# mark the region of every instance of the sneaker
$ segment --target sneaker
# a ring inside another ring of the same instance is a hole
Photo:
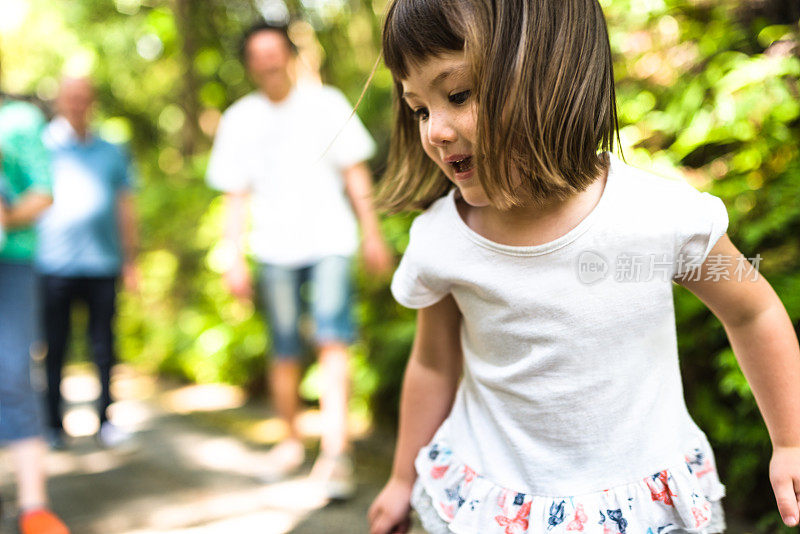
[[[18,521],[19,534],[69,534],[70,532],[64,523],[51,511],[41,507],[40,509],[30,510],[21,514]]]
[[[305,459],[305,449],[303,445],[300,441],[292,439],[287,439],[272,447],[269,452],[265,455],[264,466],[258,474],[258,478],[263,482],[268,483],[276,482],[285,478],[293,473],[302,466]]]
[[[104,421],[101,425],[96,437],[97,440],[100,445],[105,448],[114,448],[126,444],[131,440],[132,434],[126,430],[108,421]]]
[[[328,499],[334,501],[340,501],[347,500],[353,497],[356,491],[356,484],[354,478],[354,471],[352,459],[348,454],[343,453],[336,455],[329,455],[323,454],[316,460],[311,472],[310,477],[313,481],[319,483]]]

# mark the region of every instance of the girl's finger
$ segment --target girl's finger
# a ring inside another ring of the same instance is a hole
[[[373,523],[379,518],[383,511],[382,501],[379,494],[379,497],[374,500],[368,511],[367,517],[370,523]]]
[[[373,524],[371,525],[370,534],[387,534],[389,526],[385,516],[379,516]]]
[[[394,530],[393,529],[392,534],[405,534],[409,531],[410,525],[410,519],[407,518],[396,526]]]
[[[797,482],[793,482],[792,478],[787,478],[776,479],[773,483],[773,488],[779,512],[784,523],[789,526],[793,526],[797,525],[799,512],[797,495],[795,492]]]
[[[800,477],[795,477],[793,480],[794,490],[797,507],[798,514],[794,517],[797,517],[798,523],[800,523]]]

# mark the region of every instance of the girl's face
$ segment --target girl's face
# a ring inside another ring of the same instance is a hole
[[[473,151],[476,127],[476,107],[472,91],[472,82],[469,66],[465,60],[463,52],[449,52],[438,56],[432,56],[419,65],[409,65],[409,76],[401,81],[403,92],[402,98],[411,109],[418,121],[420,138],[424,151],[459,189],[465,201],[474,206],[485,206],[489,204],[488,199],[476,176]]]

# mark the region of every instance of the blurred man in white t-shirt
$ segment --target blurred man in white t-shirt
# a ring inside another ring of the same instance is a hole
[[[387,273],[391,266],[391,255],[383,239],[371,200],[372,176],[365,162],[374,152],[374,143],[343,95],[334,87],[296,84],[292,76],[296,51],[285,27],[263,23],[250,29],[243,38],[242,56],[257,90],[234,102],[223,115],[217,131],[207,173],[208,184],[226,194],[226,240],[234,258],[224,278],[231,292],[242,298],[252,298],[254,291],[246,256],[247,245],[258,263],[259,296],[266,310],[271,332],[273,361],[270,371],[270,387],[275,408],[289,427],[289,437],[271,450],[269,464],[263,467],[264,478],[277,479],[301,466],[305,453],[296,424],[302,348],[298,325],[303,304],[300,287],[310,281],[309,307],[315,323],[314,340],[324,377],[320,402],[324,424],[320,453],[311,474],[325,482],[330,498],[348,497],[354,489],[346,424],[348,389],[348,345],[356,338],[351,316],[351,265],[360,245],[366,268],[373,273]],[[247,230],[248,214],[252,215],[251,227]]]

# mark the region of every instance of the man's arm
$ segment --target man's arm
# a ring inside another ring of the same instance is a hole
[[[122,252],[122,272],[123,282],[127,290],[132,291],[138,290],[139,282],[139,274],[136,265],[136,261],[140,244],[136,213],[134,205],[133,194],[127,190],[118,194],[117,201],[118,226],[119,228]]]
[[[239,193],[225,193],[225,221],[224,240],[230,256],[230,263],[225,275],[225,282],[230,292],[238,298],[247,299],[252,298],[252,283],[246,255],[246,234],[249,194],[245,192]]]
[[[366,163],[361,162],[346,168],[343,172],[345,183],[345,189],[360,225],[362,233],[362,250],[366,266],[369,271],[378,274],[386,273],[391,269],[392,256],[383,238],[380,228],[380,223],[372,202],[372,175]]]

